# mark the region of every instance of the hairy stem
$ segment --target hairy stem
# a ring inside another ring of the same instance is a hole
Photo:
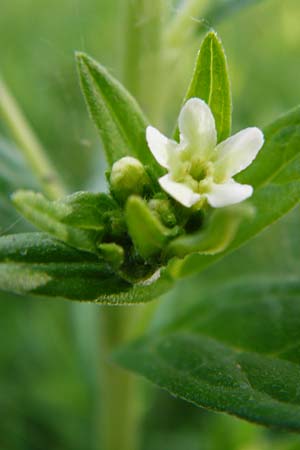
[[[49,198],[54,199],[61,197],[66,193],[62,182],[58,174],[54,168],[41,144],[26,119],[23,113],[3,80],[0,79],[0,115],[3,119],[13,138],[24,155],[27,162],[38,179],[44,192]]]

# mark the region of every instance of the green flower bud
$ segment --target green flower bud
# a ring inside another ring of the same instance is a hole
[[[123,203],[124,203],[130,195],[138,195],[142,196],[148,190],[150,190],[150,180],[141,162],[135,158],[127,156],[120,159],[113,164],[110,176],[110,180],[111,190],[116,199]]]
[[[166,227],[174,227],[176,224],[176,218],[173,210],[168,199],[155,199],[155,198],[150,200],[148,204],[149,208],[153,211]]]

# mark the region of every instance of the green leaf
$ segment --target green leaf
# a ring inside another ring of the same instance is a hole
[[[187,256],[184,260],[171,262],[170,269],[174,277],[180,277],[200,271],[228,253],[238,248],[277,220],[297,205],[300,199],[300,107],[280,118],[264,130],[265,143],[254,162],[243,172],[236,177],[238,182],[254,185],[255,190],[250,202],[255,209],[255,214],[252,220],[244,221],[232,243],[224,252],[214,256],[195,255]]]
[[[251,278],[231,281],[208,290],[191,289],[179,293],[181,301],[189,295],[194,297],[193,306],[167,326],[150,334],[118,351],[115,356],[116,361],[124,367],[140,374],[164,389],[199,406],[229,413],[260,424],[279,427],[294,431],[300,431],[300,284],[299,277],[263,277],[255,276]]]
[[[0,237],[0,289],[6,291],[33,295],[53,297],[60,297],[71,300],[90,301],[107,304],[125,304],[147,302],[152,300],[172,287],[172,281],[166,271],[157,272],[149,279],[134,285],[121,279],[106,261],[100,260],[95,255],[74,249],[42,233],[22,233],[15,235]]]
[[[124,156],[132,156],[140,160],[156,178],[163,172],[153,157],[146,143],[145,133],[147,122],[136,101],[117,80],[112,77],[104,67],[99,64],[89,56],[83,53],[77,53],[76,55],[81,83],[83,93],[89,110],[99,132],[104,145],[108,162],[112,166],[113,163]]]
[[[168,255],[182,257],[192,253],[197,253],[207,255],[213,255],[222,252],[227,248],[234,238],[240,224],[245,217],[250,217],[252,212],[253,212],[249,205],[243,204],[225,208],[214,211],[208,221],[205,227],[198,232],[178,237],[171,242],[166,250]]]
[[[102,230],[108,214],[109,216],[112,211],[119,209],[117,203],[108,195],[104,193],[96,193],[81,191],[79,191],[58,201],[52,202],[53,205],[63,205],[63,214],[60,215],[60,220],[64,223],[79,228],[89,230]]]
[[[147,259],[161,252],[172,235],[172,231],[164,226],[150,209],[142,198],[135,196],[131,196],[126,203],[126,220],[129,233],[138,252],[143,258]]]
[[[239,280],[240,284],[255,279],[276,279],[283,280],[298,279],[300,274],[297,262],[300,256],[300,241],[298,237],[300,214],[300,209],[296,208],[279,221],[269,230],[262,233],[246,245],[233,252],[198,274],[184,279],[177,283],[177,289],[160,303],[159,307],[151,324],[151,331],[164,328],[174,321],[184,320],[189,310],[197,305],[202,298],[206,298],[208,294],[212,289],[220,294],[222,287]],[[182,298],[186,299],[182,303]]]
[[[96,252],[96,241],[98,234],[94,231],[77,228],[74,226],[63,223],[64,218],[71,218],[75,216],[75,222],[82,224],[80,213],[74,213],[71,200],[69,205],[63,201],[48,201],[42,194],[29,191],[23,191],[19,190],[12,197],[13,202],[16,207],[22,214],[25,217],[38,228],[71,245],[80,249],[92,252]],[[94,222],[95,216],[91,214],[91,223],[95,226]],[[99,226],[98,230],[102,231],[103,226]]]
[[[232,105],[230,85],[226,57],[221,42],[214,31],[210,31],[205,37],[200,48],[196,61],[194,72],[191,82],[184,100],[184,104],[189,99],[193,97],[198,97],[205,101],[210,107],[215,119],[218,138],[218,142],[222,141],[229,137],[231,132],[231,125]],[[175,136],[178,138],[178,129]]]

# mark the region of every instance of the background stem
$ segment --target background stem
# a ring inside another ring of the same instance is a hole
[[[147,316],[153,311],[148,306],[140,305],[129,307],[117,307],[105,306],[101,307],[101,318],[100,327],[101,337],[99,373],[100,388],[99,393],[100,402],[99,406],[100,424],[98,439],[96,446],[97,450],[139,450],[141,424],[143,409],[143,394],[140,382],[136,376],[119,368],[109,361],[109,355],[118,346],[138,332],[142,332],[147,322]],[[166,4],[165,0],[126,0],[126,6],[124,31],[122,37],[124,41],[123,70],[123,81],[126,87],[137,100],[153,124],[158,124],[162,108],[162,76],[164,59],[162,49],[162,33]]]
[[[65,189],[61,180],[58,174],[54,168],[41,144],[31,128],[29,124],[16,101],[5,84],[0,78],[0,113],[6,125],[15,141],[24,155],[27,162],[38,179],[44,192],[51,199],[56,199],[65,195]]]
[[[191,35],[195,32],[195,30],[199,25],[199,19],[201,15],[205,11],[205,7],[209,4],[209,0],[186,0],[175,15],[173,19],[165,29],[164,36],[164,41],[168,47],[173,48],[178,48],[182,47],[184,42],[186,42]]]
[[[111,364],[108,359],[110,354],[113,349],[141,330],[146,321],[142,318],[144,311],[142,306],[128,307],[108,307],[101,307],[101,329],[102,333],[101,344],[101,383],[100,408],[101,422],[99,441],[101,450],[138,450],[142,415],[142,392],[139,380],[133,375]],[[124,83],[131,93],[135,96],[150,119],[152,123],[157,122],[161,111],[160,89],[162,66],[162,44],[161,33],[164,16],[165,0],[127,0],[126,5],[124,63]]]
[[[136,312],[136,307],[113,307],[105,306],[101,308],[101,323],[102,327],[101,346],[102,350],[101,367],[101,390],[100,394],[101,402],[101,411],[100,446],[101,450],[137,450],[139,446],[139,428],[141,416],[141,410],[140,393],[138,380],[134,375],[119,368],[109,361],[108,356],[115,347],[129,337]]]
[[[124,34],[125,40],[123,66],[123,81],[128,90],[134,95],[150,120],[154,125],[158,123],[161,110],[160,93],[161,87],[161,77],[164,61],[162,49],[162,31],[165,18],[166,2],[162,0],[128,0],[126,4]]]

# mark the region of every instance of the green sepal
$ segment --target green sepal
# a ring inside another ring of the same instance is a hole
[[[107,159],[111,167],[115,161],[125,156],[132,156],[138,159],[142,164],[146,166],[155,179],[162,174],[162,170],[152,155],[147,145],[145,135],[147,125],[147,121],[136,101],[129,93],[115,78],[111,76],[107,70],[93,59],[84,53],[78,52],[76,55],[81,83],[82,90],[91,116],[100,134],[105,150]]]
[[[210,31],[205,37],[201,45],[196,61],[193,76],[185,97],[184,102],[193,97],[198,97],[205,101],[209,106],[214,116],[217,131],[218,143],[229,137],[231,133],[231,126],[232,106],[231,91],[226,58],[224,50],[221,42],[217,35],[214,31]],[[175,133],[175,137],[178,141],[179,132],[178,127]]]
[[[159,254],[166,245],[172,235],[174,235],[174,231],[165,227],[160,221],[155,213],[149,208],[144,200],[136,196],[131,196],[126,203],[125,215],[129,233],[137,251],[143,258],[147,259]]]
[[[74,247],[91,252],[96,252],[96,241],[103,232],[105,227],[96,229],[98,231],[81,229],[74,226],[63,223],[63,218],[68,217],[72,212],[72,208],[63,202],[57,201],[52,202],[47,199],[40,193],[36,193],[32,191],[26,191],[20,190],[13,194],[12,199],[15,206],[23,216],[38,228],[65,242]]]
[[[213,211],[206,224],[199,232],[181,236],[171,241],[166,250],[166,254],[169,256],[176,256],[181,258],[189,254],[196,253],[207,255],[215,255],[225,250],[230,244],[234,238],[240,224],[243,219],[252,215],[253,210],[249,204],[242,204],[225,208],[223,208]]]
[[[116,270],[123,264],[124,260],[124,251],[122,247],[114,243],[103,243],[98,246],[99,252],[99,256],[102,257],[106,261]]]

